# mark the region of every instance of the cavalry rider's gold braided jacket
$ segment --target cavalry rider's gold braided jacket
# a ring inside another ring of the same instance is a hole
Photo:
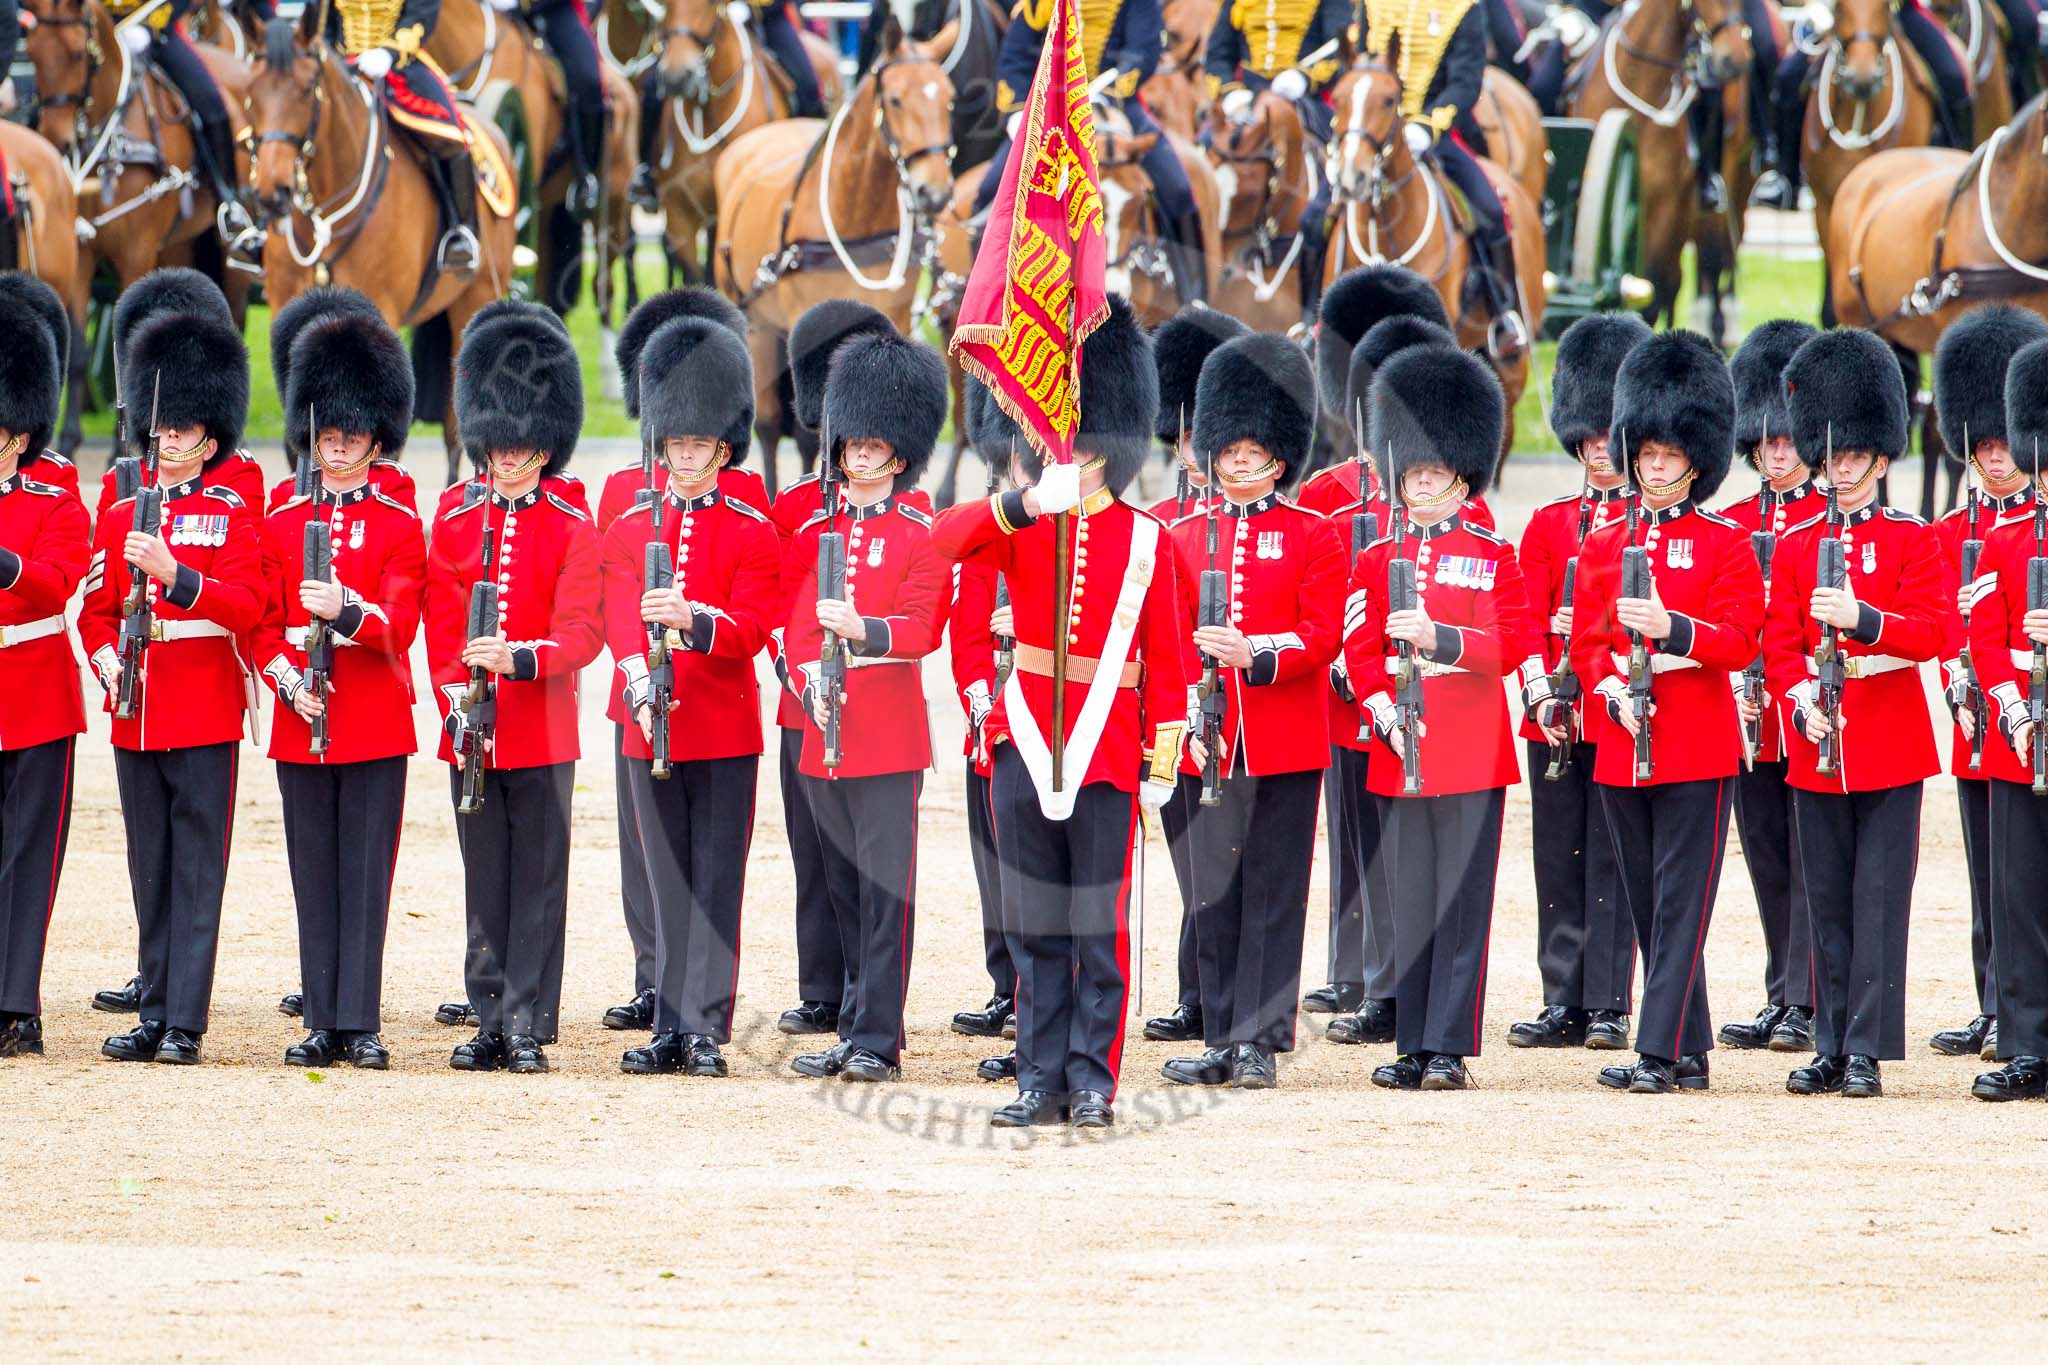
[[[1399,34],[1399,54],[1395,69],[1403,85],[1402,112],[1407,118],[1425,118],[1440,133],[1447,132],[1459,111],[1447,103],[1425,112],[1424,107],[1447,47],[1475,0],[1365,0],[1365,55],[1384,61],[1393,38]]]
[[[149,12],[141,21],[147,28],[161,32],[181,16],[185,7],[166,0]],[[149,0],[105,0],[105,8],[117,26],[142,9]]]
[[[1028,48],[1030,69],[1035,69],[1037,54],[1053,16],[1054,0],[1018,0],[1012,9],[1012,28],[1021,23],[1027,29],[1014,42],[1006,36],[1005,54],[1013,59],[998,62],[997,110],[1005,114],[1021,110],[1028,90],[1029,72],[1016,58],[1017,49]],[[1103,57],[1123,11],[1126,0],[1075,0],[1086,72],[1101,72]],[[1149,69],[1127,69],[1108,92],[1121,99],[1131,98]]]
[[[329,0],[340,24],[340,47],[351,58],[378,47],[390,48],[403,60],[409,60],[421,49],[431,25],[431,17],[416,12],[427,7],[410,0]]]
[[[1339,36],[1335,31],[1312,33],[1320,10],[1325,9],[1324,0],[1227,0],[1228,26],[1239,35],[1239,49],[1234,55],[1237,69],[1269,82],[1280,72],[1295,66],[1321,39]],[[1303,69],[1313,89],[1321,89],[1341,72],[1341,57],[1333,56]],[[1208,79],[1213,96],[1240,84],[1211,70]]]

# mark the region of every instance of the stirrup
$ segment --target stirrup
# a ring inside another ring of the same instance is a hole
[[[1487,344],[1489,356],[1498,364],[1509,364],[1525,355],[1529,346],[1529,333],[1519,310],[1511,308],[1497,315],[1488,325]]]
[[[1710,171],[1698,181],[1698,196],[1699,206],[1703,211],[1714,214],[1725,213],[1728,209],[1728,196],[1725,182],[1719,171]]]
[[[598,199],[601,192],[596,175],[591,172],[585,171],[573,178],[570,183],[565,205],[571,216],[586,217],[594,215],[598,206]]]
[[[474,231],[466,225],[459,225],[443,234],[437,246],[436,257],[436,269],[444,273],[471,274],[479,267],[481,254],[480,244]]]
[[[635,172],[628,186],[627,195],[629,202],[649,213],[658,213],[660,206],[652,166],[644,162]]]

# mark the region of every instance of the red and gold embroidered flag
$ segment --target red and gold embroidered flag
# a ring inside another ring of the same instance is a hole
[[[987,231],[971,270],[951,348],[968,371],[979,377],[1047,462],[1070,463],[1077,429],[1082,341],[1107,317],[1105,235],[1085,58],[1074,0],[1052,0],[1052,14],[1026,106],[990,214]]]

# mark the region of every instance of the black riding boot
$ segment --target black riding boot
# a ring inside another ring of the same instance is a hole
[[[1206,302],[1205,255],[1203,249],[1199,215],[1189,214],[1177,220],[1169,220],[1163,243],[1174,278],[1174,286],[1178,302],[1183,307],[1196,302]]]
[[[570,120],[570,141],[574,171],[566,205],[571,214],[581,219],[595,216],[601,191],[599,172],[602,161],[605,126],[603,108],[593,110],[579,107],[572,109]]]
[[[657,163],[659,159],[662,133],[662,119],[667,116],[666,103],[660,90],[661,76],[657,68],[647,74],[641,85],[642,115],[639,127],[638,162],[627,192],[628,200],[650,213],[659,212],[659,198],[656,186]]]
[[[1954,149],[1968,151],[1974,146],[1974,109],[1967,93],[1953,95],[1944,91],[1941,101],[1941,116],[1949,146]]]
[[[1706,213],[1718,214],[1727,210],[1727,190],[1721,171],[1723,152],[1723,116],[1719,90],[1702,89],[1689,112],[1689,116],[1695,159],[1699,209]]]
[[[479,266],[481,253],[477,230],[476,183],[472,157],[465,149],[436,160],[448,223],[437,248],[437,264],[443,271],[459,274],[472,274]]]
[[[1504,232],[1483,242],[1480,275],[1495,320],[1489,328],[1488,347],[1494,358],[1502,363],[1512,362],[1527,348],[1531,339],[1521,307],[1512,241]]]
[[[1304,326],[1314,327],[1319,317],[1327,242],[1326,221],[1322,216],[1312,214],[1304,217],[1298,229],[1302,237],[1302,248],[1298,262],[1298,289]]]

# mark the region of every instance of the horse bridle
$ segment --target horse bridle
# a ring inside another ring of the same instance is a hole
[[[251,161],[252,172],[260,147],[273,144],[296,144],[292,173],[292,203],[302,211],[310,211],[313,207],[306,167],[316,154],[318,134],[325,101],[321,75],[322,57],[317,53],[306,54],[315,61],[315,73],[299,100],[311,107],[307,122],[303,131],[268,130],[257,136],[252,130],[240,140]],[[267,230],[277,219],[266,201],[257,200],[255,220],[258,227]]]
[[[1272,134],[1271,118],[1268,112],[1260,115],[1260,124],[1266,135],[1264,149],[1258,153],[1239,153],[1217,148],[1212,138],[1209,150],[1217,159],[1233,165],[1261,165],[1265,167],[1257,210],[1248,227],[1235,230],[1229,229],[1227,221],[1219,228],[1219,241],[1257,235],[1268,223],[1277,180],[1284,166],[1284,159]],[[1251,127],[1251,122],[1247,122],[1227,131],[1227,137]]]
[[[74,137],[81,142],[86,141],[90,130],[84,126],[84,107],[88,101],[97,72],[104,58],[97,40],[97,30],[81,0],[80,15],[74,18],[37,19],[35,27],[56,30],[76,28],[86,32],[84,76],[78,92],[45,96],[39,85],[30,116],[38,116],[45,109],[74,108],[78,110]]]
[[[875,126],[894,165],[900,183],[907,192],[914,189],[910,177],[910,166],[920,159],[935,155],[944,156],[950,166],[955,149],[951,142],[928,144],[906,153],[887,115],[882,77],[892,67],[921,64],[943,68],[939,59],[920,53],[890,58],[878,63],[872,70],[875,93]]]
[[[1365,143],[1373,150],[1367,173],[1368,191],[1365,198],[1376,210],[1387,196],[1403,189],[1419,170],[1419,159],[1415,160],[1407,173],[1390,182],[1385,173],[1386,162],[1400,141],[1398,130],[1406,120],[1398,117],[1394,121],[1395,134],[1383,139],[1361,125],[1343,128],[1331,145],[1331,163],[1327,177],[1333,201],[1341,203],[1354,202],[1344,189],[1339,169],[1349,169],[1349,156],[1339,154],[1355,139]],[[1382,62],[1375,60],[1358,64],[1351,69],[1357,73],[1390,75],[1400,84],[1400,74]]]
[[[1728,13],[1717,22],[1710,24],[1700,15],[1694,0],[1679,0],[1678,10],[1690,20],[1688,38],[1677,59],[1667,58],[1643,51],[1629,43],[1623,26],[1617,25],[1614,31],[1614,41],[1620,50],[1633,58],[1664,70],[1688,74],[1704,89],[1719,89],[1721,84],[1706,79],[1705,61],[1719,35],[1732,27],[1741,27],[1745,41],[1750,39],[1751,33],[1738,4],[1731,4]]]
[[[657,73],[659,69],[659,57],[665,54],[669,43],[678,38],[689,38],[698,48],[694,65],[704,84],[704,98],[694,102],[708,105],[729,92],[745,73],[744,63],[724,84],[713,85],[710,79],[709,68],[720,27],[730,27],[732,21],[721,6],[714,5],[712,22],[708,30],[701,34],[685,26],[665,26],[660,29],[661,47],[657,57]]]

